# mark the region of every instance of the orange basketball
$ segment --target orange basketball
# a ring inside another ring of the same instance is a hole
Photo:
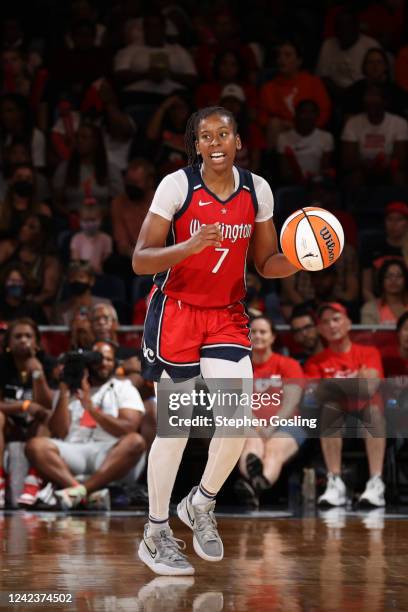
[[[341,254],[344,246],[344,233],[341,224],[333,214],[319,207],[311,206],[300,209],[290,215],[283,225],[280,236],[281,247],[283,252],[292,264],[301,269],[312,271],[317,271],[330,266],[336,261]]]

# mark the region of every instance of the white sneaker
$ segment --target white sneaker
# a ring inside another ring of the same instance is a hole
[[[189,494],[177,505],[177,513],[180,520],[193,530],[193,546],[196,553],[202,558],[208,561],[215,562],[223,559],[224,551],[223,544],[218,532],[216,520],[214,516],[215,500],[211,501],[207,504],[193,505],[192,502],[194,495],[198,487],[194,487]]]
[[[346,488],[344,483],[340,476],[329,473],[328,476],[327,486],[325,492],[319,497],[317,501],[318,505],[335,506],[342,506],[346,504]]]
[[[359,504],[368,506],[383,507],[385,506],[385,500],[384,495],[385,489],[385,485],[380,475],[377,475],[370,478],[367,483],[365,490],[362,494],[359,499]]]
[[[111,505],[110,494],[109,489],[105,488],[94,492],[89,495],[87,499],[87,508],[91,510],[98,510],[111,511]]]
[[[38,492],[34,505],[33,505],[35,509],[44,510],[58,510],[58,501],[54,493],[54,488],[50,481],[47,485]]]
[[[185,543],[175,538],[170,528],[164,528],[158,533],[150,533],[149,524],[145,524],[144,533],[138,551],[138,556],[151,570],[157,574],[165,576],[190,575],[194,574],[194,568],[189,562],[187,558],[181,551],[185,549]]]

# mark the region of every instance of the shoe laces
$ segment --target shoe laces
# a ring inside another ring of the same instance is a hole
[[[215,506],[215,501],[210,506],[208,510],[204,510],[197,506],[193,506],[195,510],[196,526],[197,531],[203,532],[202,539],[207,542],[211,540],[217,540],[218,538],[217,523],[213,513]]]
[[[185,542],[183,540],[176,538],[172,535],[165,531],[161,531],[159,536],[154,536],[154,541],[156,545],[159,550],[160,554],[164,555],[172,561],[176,561],[185,560],[186,557],[179,551],[185,550],[186,546]]]

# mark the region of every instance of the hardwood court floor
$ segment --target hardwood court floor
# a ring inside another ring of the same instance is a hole
[[[183,611],[204,612],[232,611],[269,612],[277,611],[294,612],[346,611],[371,612],[408,611],[408,515],[385,513],[379,509],[368,513],[348,513],[335,509],[324,514],[305,518],[295,518],[273,514],[263,518],[218,517],[225,546],[225,559],[220,563],[212,564],[199,560],[193,552],[190,533],[176,518],[171,521],[177,536],[186,540],[189,555],[196,569],[195,577],[166,578],[156,576],[137,559],[136,551],[144,520],[141,516],[119,514],[70,516],[49,513],[35,514],[20,512],[0,515],[1,554],[0,559],[2,602],[5,610],[4,592],[23,592],[73,593],[75,604],[43,606],[6,606],[10,610],[69,610],[175,612]]]

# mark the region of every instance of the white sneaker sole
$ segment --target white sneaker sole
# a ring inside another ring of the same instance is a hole
[[[319,498],[317,502],[318,506],[335,507],[340,507],[345,505],[346,503],[346,498],[344,497],[345,498],[341,498],[334,503],[333,501],[329,501],[328,499],[324,498]]]
[[[200,546],[199,542],[194,533],[194,530],[189,520],[187,512],[187,499],[185,498],[177,505],[177,512],[179,519],[193,531],[193,546],[195,551],[198,556],[207,561],[212,562],[217,562],[222,560],[224,555],[224,548],[221,540],[222,551],[221,555],[216,557],[207,555]]]
[[[37,497],[35,496],[29,495],[31,496],[25,496],[24,494],[18,498],[17,502],[18,506],[25,506],[29,507],[35,504]]]
[[[155,562],[151,557],[149,553],[147,552],[142,540],[139,546],[138,553],[139,559],[144,563],[155,573],[159,575],[167,576],[186,575],[193,575],[195,571],[193,567],[187,568],[174,568],[159,562]]]

